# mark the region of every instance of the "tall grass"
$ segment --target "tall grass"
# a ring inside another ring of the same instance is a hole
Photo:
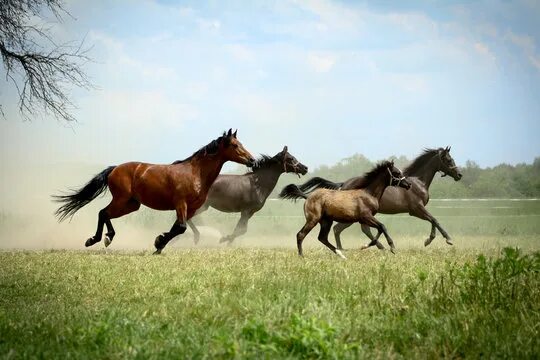
[[[414,358],[467,357],[536,358],[540,352],[540,344],[537,334],[540,317],[540,253],[507,248],[500,253],[457,250],[403,251],[397,255],[376,251],[348,251],[348,261],[341,261],[326,250],[313,249],[301,260],[292,250],[210,249],[170,251],[164,256],[150,256],[145,253],[103,252],[0,252],[0,356],[11,358],[157,358],[170,357],[209,358]]]

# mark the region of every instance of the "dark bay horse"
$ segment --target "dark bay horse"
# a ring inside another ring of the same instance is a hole
[[[285,187],[280,194],[280,198],[292,199],[305,198],[304,211],[306,222],[297,235],[298,254],[303,257],[302,242],[306,235],[319,223],[320,229],[318,240],[339,256],[345,258],[341,251],[328,242],[328,237],[333,221],[350,223],[357,222],[367,226],[377,228],[378,233],[372,242],[376,242],[383,233],[393,253],[395,245],[387,232],[385,226],[374,217],[379,209],[379,202],[383,193],[388,186],[401,187],[407,190],[411,187],[410,183],[394,165],[393,161],[386,161],[379,164],[364,176],[358,189],[350,190],[336,190],[320,188],[307,195],[295,185],[291,184]]]
[[[250,166],[254,165],[254,158],[237,139],[237,132],[229,131],[185,159],[169,165],[160,165],[137,162],[131,162],[109,167],[97,175],[79,190],[67,195],[53,196],[54,200],[64,204],[54,212],[60,221],[72,216],[81,208],[109,188],[113,198],[109,204],[99,212],[97,230],[94,236],[88,239],[85,244],[87,247],[101,241],[103,226],[108,227],[104,242],[107,247],[116,235],[111,220],[138,210],[141,204],[157,210],[175,210],[177,218],[169,231],[157,236],[154,244],[156,248],[155,254],[159,254],[171,239],[185,232],[186,223],[206,200],[208,191],[226,161],[233,161]]]
[[[287,145],[273,157],[263,155],[261,159],[257,160],[252,168],[252,172],[241,175],[231,175],[225,174],[219,175],[209,190],[207,201],[196,213],[196,215],[211,207],[220,211],[230,213],[240,212],[241,216],[232,234],[222,237],[219,242],[232,242],[235,238],[246,233],[249,219],[264,206],[266,200],[274,188],[281,174],[286,173],[294,173],[303,175],[307,173],[308,168],[288,152]],[[193,222],[189,219],[188,224],[194,232],[194,240],[196,244],[199,240],[200,234]]]
[[[429,188],[436,173],[442,171],[443,177],[449,175],[456,181],[461,179],[462,175],[450,154],[450,147],[434,149],[426,149],[404,170],[404,174],[412,184],[411,190],[407,191],[394,187],[386,189],[381,199],[379,213],[387,214],[408,213],[412,216],[428,221],[432,224],[431,233],[424,243],[427,247],[436,236],[436,228],[440,231],[448,244],[452,245],[451,238],[435,218],[425,209],[429,199]],[[364,177],[354,177],[342,183],[335,183],[319,177],[314,177],[300,187],[301,191],[308,192],[318,188],[323,188],[347,190],[360,188]],[[340,235],[342,231],[352,225],[352,223],[338,223],[333,227],[337,248],[342,250]],[[374,238],[368,226],[362,224],[362,230],[373,242]],[[385,247],[378,241],[374,244],[381,250]]]

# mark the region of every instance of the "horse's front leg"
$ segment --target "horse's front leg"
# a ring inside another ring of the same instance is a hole
[[[231,245],[235,238],[244,234],[247,232],[247,227],[249,219],[252,217],[255,212],[250,210],[251,211],[245,211],[241,213],[241,216],[232,234],[225,236],[220,239],[220,243],[224,242],[228,242]]]
[[[176,210],[177,214],[177,219],[174,223],[169,232],[166,232],[162,234],[157,236],[154,244],[156,248],[155,255],[160,254],[169,241],[175,237],[185,232],[187,228],[186,224],[187,212],[187,207],[185,203],[179,204]]]

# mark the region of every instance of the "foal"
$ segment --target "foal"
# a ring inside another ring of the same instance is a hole
[[[307,195],[295,185],[291,184],[285,187],[280,194],[280,198],[292,199],[305,198],[304,210],[306,222],[297,235],[298,254],[303,257],[302,243],[307,234],[319,223],[320,229],[318,240],[339,256],[345,259],[345,256],[328,241],[328,237],[333,221],[352,223],[357,222],[376,228],[378,232],[377,236],[368,246],[375,244],[381,234],[384,234],[393,254],[395,245],[387,232],[385,226],[374,217],[379,208],[379,202],[382,195],[387,186],[397,186],[409,189],[411,185],[408,180],[404,178],[400,170],[394,166],[393,161],[386,161],[379,164],[364,176],[364,180],[360,189],[350,190],[342,190],[318,189]]]

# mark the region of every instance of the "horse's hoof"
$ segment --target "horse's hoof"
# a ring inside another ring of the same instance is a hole
[[[162,248],[162,246],[161,242],[164,237],[161,233],[160,235],[158,235],[155,239],[154,245],[157,249]]]
[[[195,237],[194,240],[194,244],[197,245],[199,243],[200,239],[199,237]]]
[[[223,236],[225,237],[220,238],[219,243],[230,242],[228,243],[232,242],[230,241],[228,236]]]
[[[346,258],[339,249],[336,249],[336,253],[341,259],[346,260]]]
[[[394,248],[392,248],[391,247],[390,252],[395,255],[396,253]]]
[[[107,234],[104,238],[104,246],[107,247],[111,244],[112,241],[108,235]]]
[[[433,239],[431,238],[427,238],[429,239],[426,239],[424,243],[425,247],[427,247],[431,243]]]
[[[446,239],[446,243],[449,245],[454,245],[451,239]]]
[[[165,246],[162,242],[164,238],[164,236],[165,235],[161,234],[157,236],[154,243],[156,250],[154,253],[154,255],[160,254],[163,249]]]
[[[95,237],[90,237],[92,238],[87,239],[85,243],[85,247],[89,247],[95,244],[96,242],[94,238]]]
[[[366,245],[364,245],[360,247],[360,250],[364,250],[370,247]]]

